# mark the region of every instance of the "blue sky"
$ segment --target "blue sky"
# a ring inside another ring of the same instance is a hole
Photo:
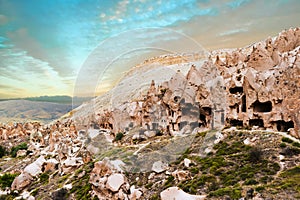
[[[125,31],[151,27],[166,28],[185,34],[198,42],[206,49],[212,49],[234,47],[240,47],[263,39],[268,36],[274,36],[283,29],[300,26],[300,0],[271,0],[267,1],[253,0],[199,0],[164,1],[136,0],[124,0],[119,1],[111,0],[0,0],[0,98],[63,94],[72,95],[75,81],[84,63],[92,51],[104,41]],[[145,40],[150,43],[158,41],[159,35],[152,36],[145,31]],[[116,42],[116,46],[112,43],[107,52],[116,53],[113,51],[122,52],[122,47]],[[171,38],[167,40],[161,40],[161,45],[166,47],[171,43]],[[97,65],[93,70],[103,70],[105,66]],[[118,71],[127,70],[132,66],[127,66],[123,68],[118,68]],[[136,55],[131,55],[130,60],[135,59]],[[115,74],[112,69],[111,76]],[[102,56],[106,56],[105,51]]]

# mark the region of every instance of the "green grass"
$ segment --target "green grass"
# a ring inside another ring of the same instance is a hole
[[[11,148],[11,150],[10,154],[12,157],[16,157],[17,156],[17,152],[20,150],[27,150],[28,147],[26,143],[22,143],[18,145]]]
[[[4,175],[0,176],[0,185],[1,189],[6,189],[4,188],[8,187],[10,188],[15,178],[16,177],[20,174],[15,174],[5,173]]]

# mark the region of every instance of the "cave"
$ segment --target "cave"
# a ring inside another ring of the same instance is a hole
[[[246,112],[246,95],[243,95],[242,98],[242,104],[241,108],[242,112]]]
[[[243,87],[232,87],[234,88],[230,88],[229,91],[231,94],[243,93]]]
[[[211,115],[212,111],[213,110],[209,107],[201,107],[200,109],[200,113],[206,115]]]
[[[294,128],[294,122],[292,121],[286,121],[288,122],[281,120],[273,122],[274,123],[275,123],[277,131],[283,132],[287,132],[289,128]]]
[[[271,101],[261,102],[259,102],[258,100],[256,101],[252,104],[253,107],[253,111],[256,112],[271,112],[272,110],[272,105]]]
[[[243,126],[243,121],[241,120],[234,119],[230,119],[229,122],[230,126],[241,127]]]
[[[256,126],[260,127],[264,127],[264,123],[262,119],[250,119],[249,122],[249,126],[251,127]]]

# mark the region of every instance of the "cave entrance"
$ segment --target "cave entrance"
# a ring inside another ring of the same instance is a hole
[[[230,88],[229,91],[231,94],[238,94],[238,93],[242,94],[243,92],[243,87],[232,87],[234,88]]]
[[[272,110],[272,105],[271,101],[263,102],[264,103],[257,101],[259,100],[255,101],[252,105],[253,107],[253,111],[256,112],[271,112]]]
[[[249,122],[249,126],[251,127],[256,126],[260,127],[264,127],[264,123],[262,119],[250,119]]]
[[[276,126],[277,131],[283,132],[287,132],[289,128],[294,128],[294,122],[292,121],[286,121],[288,122],[281,120],[273,122],[277,125]]]
[[[242,112],[246,112],[246,95],[243,95],[242,98],[242,107],[241,108]]]
[[[234,119],[230,119],[229,122],[230,126],[241,127],[243,126],[243,121],[241,120]]]

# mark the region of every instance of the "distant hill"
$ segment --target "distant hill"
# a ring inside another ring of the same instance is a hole
[[[18,98],[4,99],[0,99],[0,103],[1,101],[16,100],[26,100],[31,101],[48,102],[56,103],[67,104],[72,104],[72,102],[76,102],[77,105],[74,106],[77,106],[83,102],[88,100],[92,98],[93,97],[74,97],[63,95],[49,96],[45,95],[47,96],[32,97]]]
[[[44,123],[52,121],[59,118],[63,115],[72,110],[72,104],[67,102],[63,103],[43,102],[39,101],[19,100],[8,100],[6,101],[0,101],[0,122],[5,123],[11,121],[26,121],[31,120],[44,122]]]

